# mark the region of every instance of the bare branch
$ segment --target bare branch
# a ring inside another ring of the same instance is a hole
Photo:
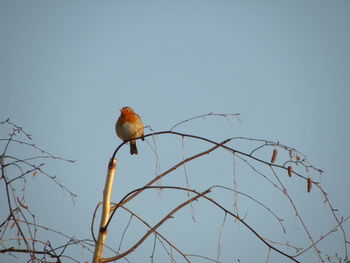
[[[169,219],[173,217],[173,216],[176,212],[190,203],[205,195],[210,192],[210,190],[206,190],[205,192],[199,193],[194,197],[181,204],[174,209],[157,224],[142,237],[135,245],[125,252],[118,255],[114,257],[106,258],[105,258],[100,261],[105,262],[109,262],[114,261],[123,257],[129,254],[134,251],[137,247],[141,245],[146,238],[152,233],[160,226]]]

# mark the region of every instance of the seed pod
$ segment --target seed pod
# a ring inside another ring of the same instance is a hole
[[[292,166],[288,166],[288,176],[291,177],[292,177]]]
[[[271,160],[271,163],[274,163],[276,161],[277,153],[277,149],[275,149],[274,148],[273,153]]]
[[[307,192],[310,192],[312,187],[312,179],[309,177],[308,176],[307,183]]]

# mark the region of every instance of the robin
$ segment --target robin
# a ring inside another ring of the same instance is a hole
[[[119,138],[120,138],[124,141],[134,138],[143,137],[140,139],[144,140],[143,136],[144,134],[144,126],[142,121],[139,115],[135,113],[131,107],[124,107],[120,110],[121,114],[118,119],[115,126],[116,132]],[[136,141],[134,140],[130,140],[130,151],[131,155],[134,154],[138,154],[138,151],[136,145]]]

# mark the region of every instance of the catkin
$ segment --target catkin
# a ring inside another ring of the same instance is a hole
[[[273,152],[271,160],[271,163],[274,163],[276,161],[277,155],[277,149],[274,149]]]
[[[312,187],[312,179],[309,177],[308,176],[307,183],[307,192],[310,192]]]
[[[288,166],[288,176],[291,177],[292,177],[292,166]]]

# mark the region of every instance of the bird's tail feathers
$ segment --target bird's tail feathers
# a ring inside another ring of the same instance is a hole
[[[136,145],[136,142],[130,142],[130,154],[133,155],[131,154],[136,154],[137,156],[138,152]]]

